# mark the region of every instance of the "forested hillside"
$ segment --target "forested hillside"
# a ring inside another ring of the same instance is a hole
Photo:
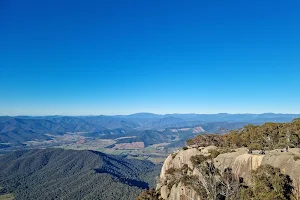
[[[13,193],[16,199],[28,200],[65,199],[102,199],[100,200],[122,199],[126,200],[131,199],[135,199],[142,190],[150,187],[154,187],[155,182],[155,178],[159,173],[160,166],[156,166],[150,162],[144,161],[126,159],[97,152],[91,151],[80,151],[56,149],[46,149],[42,150],[18,151],[0,157],[0,185],[4,188],[1,193]]]
[[[203,135],[199,135],[192,139],[187,140],[187,144],[190,145],[207,146],[212,145],[220,147],[227,147],[232,148],[247,147],[250,149],[270,149],[292,147],[300,147],[300,118],[298,118],[288,123],[266,123],[262,125],[258,125],[256,126],[251,124],[244,127],[244,128],[231,131],[227,134],[222,135],[220,134]]]

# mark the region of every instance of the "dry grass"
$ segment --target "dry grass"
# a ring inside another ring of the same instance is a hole
[[[6,194],[0,195],[0,200],[13,200],[14,199],[14,195],[10,193],[11,194]]]

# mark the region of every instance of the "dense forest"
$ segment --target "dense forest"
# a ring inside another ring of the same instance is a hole
[[[0,184],[3,188],[1,193],[13,193],[16,198],[24,200],[29,199],[43,200],[50,199],[99,199],[103,200],[108,199],[122,199],[126,200],[131,199],[135,199],[141,191],[155,185],[155,179],[158,175],[161,166],[157,166],[150,162],[144,161],[126,159],[119,157],[92,151],[80,151],[57,149],[47,149],[43,150],[17,151],[0,157]]]
[[[290,147],[300,147],[300,118],[298,118],[289,123],[266,123],[262,125],[251,125],[244,126],[244,128],[231,131],[229,133],[221,135],[222,134],[215,134],[207,135],[209,134],[199,135],[192,139],[187,140],[187,145],[207,146],[212,145],[220,147],[237,148],[242,147],[246,147],[250,149],[272,149]]]

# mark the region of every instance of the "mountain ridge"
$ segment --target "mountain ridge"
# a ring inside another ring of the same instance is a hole
[[[142,190],[154,186],[155,177],[158,173],[158,168],[152,162],[130,159],[126,159],[119,156],[115,156],[93,151],[85,150],[81,151],[57,149],[36,149],[25,151],[17,151],[0,157],[0,185],[4,188],[7,193],[13,193],[17,199],[84,199],[130,199],[134,200]]]
[[[286,122],[291,120],[300,116],[299,114],[272,114],[274,113],[255,114],[176,114],[159,115],[150,113],[138,113],[133,115],[113,116],[79,116],[75,117],[71,116],[22,116],[18,117],[0,116],[0,143],[9,143],[22,144],[23,142],[38,139],[50,139],[47,134],[57,135],[66,133],[67,132],[85,132],[92,133],[97,132],[99,133],[111,130],[121,129],[125,131],[125,132],[139,130],[158,130],[168,128],[184,128],[194,126],[206,126],[205,130],[209,132],[215,131],[218,129],[209,127],[209,123],[219,123],[220,125],[223,123],[232,123],[234,128],[238,128],[247,123],[252,123],[257,124],[271,121],[274,122]],[[234,125],[235,123],[240,125],[238,126]],[[218,127],[222,129],[227,127]]]

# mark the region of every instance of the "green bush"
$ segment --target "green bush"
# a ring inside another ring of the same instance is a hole
[[[292,191],[293,187],[292,185],[292,181],[288,175],[285,175],[281,173],[279,168],[275,168],[269,165],[262,165],[256,170],[252,172],[252,178],[253,188],[252,186],[253,195],[254,199],[275,200],[289,200],[292,195]]]
[[[216,158],[220,153],[218,150],[214,149],[210,149],[209,151],[208,149],[208,153],[210,153],[210,157],[212,158]]]

